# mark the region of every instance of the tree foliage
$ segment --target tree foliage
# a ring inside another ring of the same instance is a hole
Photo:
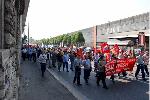
[[[80,44],[84,44],[85,40],[83,36],[82,32],[76,32],[69,34],[65,34],[54,37],[49,38],[45,39],[41,39],[40,41],[45,45],[51,45],[49,44],[58,45],[63,42],[64,45],[70,45],[74,44],[75,45]]]

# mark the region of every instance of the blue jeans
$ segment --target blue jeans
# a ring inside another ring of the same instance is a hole
[[[74,61],[71,61],[71,65],[70,69],[74,70]]]
[[[66,67],[67,72],[68,70],[68,62],[63,62],[63,72],[65,67]]]

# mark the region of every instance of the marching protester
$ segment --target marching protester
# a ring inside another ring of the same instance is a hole
[[[90,62],[89,56],[85,56],[85,60],[83,60],[84,72],[84,79],[86,84],[88,85],[88,81],[90,74],[90,73],[92,69],[91,64],[91,60]]]
[[[29,47],[28,50],[28,60],[32,61],[30,60],[32,60],[32,55],[33,51],[32,47]]]
[[[38,59],[40,63],[41,67],[42,77],[44,77],[44,73],[46,69],[47,56],[44,50],[43,52],[42,50],[42,54],[40,54],[39,59]]]
[[[56,68],[56,66],[57,54],[55,49],[53,49],[51,54],[52,66],[54,68]]]
[[[98,66],[98,60],[100,56],[99,52],[98,54],[97,52],[94,56],[94,70],[95,72]]]
[[[77,53],[74,63],[75,73],[73,82],[74,84],[77,80],[77,85],[79,86],[83,84],[80,84],[80,81],[81,69],[82,62],[79,55]]]
[[[22,50],[22,57],[24,61],[25,61],[27,54],[27,50],[28,49],[24,48]]]
[[[37,48],[37,55],[38,59],[41,53],[42,55],[42,51],[41,48]]]
[[[69,53],[71,54],[69,56],[71,64],[70,70],[71,69],[73,72],[74,68],[74,64],[75,56],[73,51]]]
[[[124,52],[120,51],[118,57],[118,59],[123,59],[124,57],[123,53]],[[122,74],[124,78],[127,74],[126,71],[123,71]],[[120,76],[120,73],[118,73],[118,76]]]
[[[117,65],[117,59],[118,59],[113,53],[112,55],[111,60],[115,60],[114,68],[114,70]],[[114,79],[115,77],[114,73],[113,75],[111,75],[110,79],[111,79],[113,83],[115,83]]]
[[[102,80],[103,88],[108,89],[108,88],[105,81],[106,77],[105,68],[106,63],[105,58],[104,56],[101,56],[98,61],[98,65],[96,73],[97,81],[96,82],[98,87],[99,85],[99,81]]]
[[[144,64],[144,68],[147,75],[148,77],[149,75],[148,67],[149,61],[149,55],[148,51],[146,51],[143,56]]]
[[[144,60],[141,52],[137,58],[137,69],[135,75],[136,79],[138,79],[137,74],[138,76],[139,71],[141,70],[142,75],[142,79],[145,81],[146,81],[145,77],[144,66]]]
[[[59,73],[60,71],[60,69],[63,63],[63,55],[61,51],[61,49],[57,55],[58,68]]]
[[[33,61],[36,62],[36,54],[37,52],[35,47],[34,46],[32,54],[33,58]]]
[[[51,49],[49,47],[47,51],[47,57],[49,69],[51,66]]]
[[[69,58],[67,51],[65,51],[63,57],[63,72],[65,67],[66,67],[67,72],[69,72],[68,68],[68,64]]]

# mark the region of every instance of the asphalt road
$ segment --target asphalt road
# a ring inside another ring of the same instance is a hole
[[[116,77],[115,79],[115,83],[114,85],[108,76],[106,82],[109,89],[107,90],[106,90],[102,88],[102,84],[98,87],[96,84],[95,72],[92,72],[89,81],[89,85],[86,85],[83,78],[83,71],[82,69],[81,80],[82,86],[78,87],[72,83],[74,75],[74,71],[70,71],[68,72],[64,71],[58,72],[57,68],[51,68],[46,71],[46,77],[42,79],[41,75],[39,67],[40,67],[39,64],[27,61],[24,61],[21,67],[22,76],[21,79],[21,85],[20,96],[19,100],[76,100],[76,98],[80,100],[149,100],[149,80],[147,76],[148,81],[144,81],[141,79],[141,75],[139,75],[139,80],[136,80],[134,76],[134,70],[132,74],[126,78],[121,77],[121,78]]]
[[[45,76],[45,78],[43,78],[41,77],[41,73],[39,68],[40,66],[36,63],[31,62],[27,61],[23,62],[22,61],[21,68],[21,72],[20,87],[19,100],[77,100],[68,90],[53,77],[50,73],[46,71]]]
[[[56,76],[56,77],[59,81],[63,81],[60,83],[65,83],[67,88],[68,87],[69,90],[73,92],[75,91],[77,92],[73,94],[77,95],[75,96],[78,97],[82,100],[86,100],[87,99],[89,100],[149,100],[149,79],[147,76],[147,81],[143,81],[141,78],[140,72],[139,75],[139,80],[136,80],[134,76],[134,73],[136,68],[134,68],[133,74],[129,75],[125,78],[121,77],[122,78],[116,77],[115,79],[115,83],[114,85],[110,79],[109,78],[111,77],[107,77],[107,78],[106,82],[109,89],[107,90],[103,89],[102,86],[102,82],[99,87],[98,85],[97,87],[96,82],[95,74],[93,71],[91,74],[89,82],[89,85],[86,85],[83,78],[83,69],[82,71],[81,78],[81,82],[82,86],[79,87],[75,85],[73,85],[72,80],[73,82],[74,72],[70,71],[68,72],[64,71],[58,72],[58,70],[53,68],[54,69],[49,69],[49,73],[50,71],[52,75]],[[82,97],[79,97],[78,95],[79,93]],[[82,99],[80,98],[86,98],[86,99]],[[78,94],[77,93],[78,91]]]

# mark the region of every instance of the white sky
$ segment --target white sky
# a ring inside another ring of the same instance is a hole
[[[121,19],[139,14],[145,13],[150,11],[150,0],[30,0],[30,4],[29,6],[26,24],[26,26],[29,21],[30,27],[30,37],[32,37],[35,39],[49,38],[50,36],[53,37],[61,34],[68,33],[82,29],[83,29],[94,26],[94,25],[98,25],[112,21]],[[25,34],[27,34],[27,27],[25,27]]]

